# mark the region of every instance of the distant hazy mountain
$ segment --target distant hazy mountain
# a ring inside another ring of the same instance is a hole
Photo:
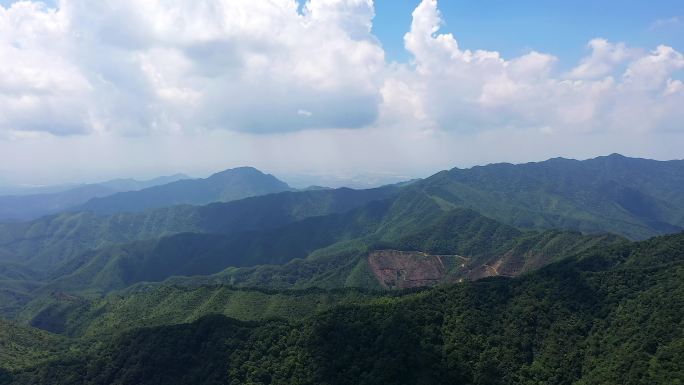
[[[98,183],[100,185],[115,190],[118,192],[132,191],[139,190],[155,186],[162,185],[182,180],[192,179],[188,176],[180,173],[168,176],[163,176],[144,181],[141,181],[129,178],[114,179],[109,181]]]
[[[228,170],[206,179],[182,181],[90,201],[90,211],[66,212],[26,222],[0,224],[0,384],[55,383],[101,383],[408,384],[492,384],[517,383],[602,384],[683,383],[684,340],[680,332],[684,311],[684,233],[631,242],[608,231],[636,238],[684,229],[684,161],[656,161],[612,155],[583,161],[556,158],[536,163],[491,165],[440,172],[424,180],[369,190],[335,189],[266,193],[289,188],[281,181],[250,168]],[[200,206],[175,204],[233,199],[248,194],[267,194]],[[71,337],[42,333],[29,325]],[[380,290],[402,290],[388,295]]]
[[[0,196],[12,195],[16,196],[57,193],[75,188],[84,186],[86,183],[73,183],[49,185],[19,185],[4,183],[0,185]]]
[[[124,192],[101,198],[95,198],[74,209],[99,213],[135,212],[153,208],[158,208],[182,204],[202,205],[214,202],[226,202],[250,197],[292,190],[289,186],[272,175],[263,173],[255,168],[247,167],[241,167],[223,171],[212,175],[205,179],[196,179],[182,180],[137,191]]]
[[[181,173],[170,176],[165,176],[143,181],[131,179],[118,179],[92,184],[77,185],[62,191],[36,194],[0,196],[0,221],[19,221],[28,220],[59,212],[84,203],[93,198],[105,196],[124,191],[138,190],[189,178]]]
[[[198,207],[184,206],[161,208],[143,213],[103,216],[90,213],[64,214],[32,222],[0,226],[0,259],[13,262],[32,261],[34,270],[53,265],[85,250],[186,232],[231,234],[235,231],[270,229],[312,216],[341,213],[375,200],[390,199],[394,200],[377,231],[387,240],[428,230],[446,212],[459,208],[468,208],[505,224],[525,229],[567,229],[588,232],[611,232],[637,239],[651,235],[675,232],[684,227],[684,161],[663,162],[612,155],[584,161],[557,159],[520,165],[500,164],[445,171],[402,188],[396,187],[374,190],[324,190],[273,194],[244,200]],[[249,193],[255,194],[287,188],[285,184],[254,169],[244,168],[222,172],[206,179],[188,180],[93,200],[81,207],[99,213],[141,210],[148,207],[169,206],[186,199],[187,203],[227,199]]]

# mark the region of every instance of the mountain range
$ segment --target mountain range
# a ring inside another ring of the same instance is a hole
[[[175,175],[160,177],[145,181],[140,181],[133,179],[117,179],[99,183],[79,185],[59,191],[30,194],[0,196],[0,222],[29,220],[73,208],[94,198],[110,195],[118,192],[139,190],[189,178],[181,173]]]
[[[669,293],[683,302],[684,160],[658,161],[612,155],[581,161],[559,158],[534,163],[489,165],[443,171],[424,179],[372,189],[293,189],[273,176],[248,167],[227,170],[203,179],[188,179],[98,197],[30,221],[0,224],[0,319],[4,317],[0,345],[8,349],[0,369],[0,383],[40,383],[55,377],[62,383],[297,383],[427,383],[565,383],[569,384],[634,383],[677,377],[671,363],[684,354],[681,332],[682,310],[663,305]],[[636,366],[632,372],[612,372],[621,361]],[[649,328],[640,336],[629,331],[641,322]],[[184,345],[185,354],[169,355]],[[639,322],[624,311],[642,315]]]
[[[100,213],[133,212],[182,204],[201,205],[216,202],[226,202],[261,195],[292,190],[286,183],[269,174],[265,174],[254,168],[248,167],[240,167],[216,173],[205,179],[197,179],[181,180],[136,191],[121,192],[109,196],[94,198],[83,204],[72,209],[74,211],[89,211]]]

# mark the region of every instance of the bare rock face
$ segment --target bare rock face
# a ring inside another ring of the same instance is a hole
[[[399,289],[429,286],[433,286],[442,282],[452,283],[467,280],[476,280],[487,277],[498,276],[515,277],[530,269],[542,266],[546,264],[537,260],[534,255],[517,255],[511,252],[505,254],[488,257],[471,258],[455,255],[433,255],[417,251],[377,250],[368,254],[368,263],[374,275],[382,287],[389,289]]]
[[[512,253],[508,253],[502,256],[490,258],[489,260],[480,261],[476,261],[468,267],[468,269],[460,272],[463,277],[468,280],[476,280],[487,277],[498,276],[514,277],[519,275],[526,270],[525,267],[525,258],[520,256],[513,255]]]
[[[383,287],[390,289],[400,289],[435,285],[441,281],[446,277],[448,270],[443,259],[443,256],[426,254],[421,252],[415,252],[391,250],[378,250],[370,253],[368,257],[368,263],[375,276]]]

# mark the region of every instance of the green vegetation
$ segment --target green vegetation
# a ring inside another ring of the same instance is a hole
[[[45,361],[53,357],[57,354],[62,353],[66,346],[66,342],[65,338],[46,332],[42,330],[21,325],[0,319],[0,382],[7,381],[7,377],[3,377],[7,371],[14,371],[24,369]]]
[[[80,343],[30,368],[7,370],[5,384],[58,381],[63,384],[155,384],[209,383],[226,384],[533,384],[666,384],[684,381],[682,359],[684,349],[684,233],[641,242],[594,248],[516,279],[494,278],[385,298],[382,294],[367,304],[342,304],[304,319],[245,322],[212,315],[187,324],[141,328],[102,338],[98,344]]]
[[[151,187],[137,191],[128,191],[93,199],[73,209],[104,214],[123,212],[143,211],[148,209],[165,207],[182,204],[202,205],[214,202],[225,202],[263,195],[291,190],[289,186],[272,175],[263,173],[256,169],[249,167],[242,167],[223,171],[212,175],[205,179],[188,179]]]
[[[87,250],[115,244],[156,238],[182,232],[233,234],[240,231],[273,229],[308,217],[344,212],[374,200],[388,199],[400,192],[391,209],[391,220],[384,223],[383,235],[393,238],[392,233],[407,234],[423,229],[440,213],[458,207],[470,208],[488,217],[513,226],[531,229],[572,229],[584,232],[611,232],[637,239],[659,234],[680,231],[684,226],[684,161],[662,162],[627,158],[614,155],[585,161],[554,159],[544,162],[519,165],[498,164],[464,170],[452,169],[403,187],[356,191],[348,189],[308,191],[274,194],[231,202],[197,207],[177,206],[152,210],[141,213],[127,213],[101,216],[90,213],[61,214],[26,223],[0,224],[0,260],[28,263],[36,270],[48,269]],[[164,201],[156,193],[155,203]]]
[[[245,288],[235,288],[224,285],[203,285],[196,287],[138,285],[126,291],[91,300],[71,300],[65,299],[53,301],[31,320],[32,325],[51,331],[72,336],[86,336],[107,333],[113,330],[119,331],[139,327],[189,323],[209,314],[220,314],[233,318],[246,321],[274,319],[300,320],[309,317],[340,304],[357,304],[370,303],[376,299],[378,293],[363,291],[356,289],[343,289],[327,290],[317,289],[270,291],[261,289]]]
[[[471,208],[484,215],[514,226],[524,228],[554,228],[573,229],[585,232],[611,232],[635,239],[643,239],[651,236],[681,231],[684,227],[684,161],[659,161],[629,158],[614,154],[610,156],[581,161],[557,158],[542,162],[516,165],[508,164],[497,164],[444,171],[413,185],[411,194],[422,193],[443,204]]]
[[[34,270],[48,271],[61,263],[88,250],[139,240],[147,240],[184,232],[192,232],[214,234],[229,234],[242,231],[274,229],[305,218],[348,211],[372,201],[385,199],[397,193],[394,187],[367,190],[338,189],[274,194],[225,203],[215,203],[204,206],[176,206],[151,210],[141,213],[125,213],[109,215],[100,215],[84,212],[59,214],[24,223],[0,224],[0,254],[3,262],[21,263],[32,266]]]
[[[580,162],[561,159],[515,166],[503,164],[447,171],[413,183],[370,190],[316,189],[298,192],[289,191],[204,206],[181,205],[127,213],[153,205],[178,203],[173,199],[232,199],[230,194],[265,193],[244,189],[244,180],[227,190],[215,187],[239,174],[251,178],[255,169],[208,178],[201,187],[183,182],[91,203],[97,212],[64,213],[25,223],[0,224],[0,315],[13,321],[0,321],[0,383],[121,384],[227,383],[232,384],[610,384],[681,383],[684,377],[684,233],[632,243],[611,231],[634,239],[680,231],[684,226],[684,162],[653,162],[614,155]],[[423,286],[437,287],[388,292],[381,289]]]
[[[367,283],[367,276],[359,274],[363,251],[384,245],[395,248],[490,257],[514,249],[513,239],[521,234],[520,230],[493,222],[474,221],[458,209],[470,207],[500,222],[527,228],[566,228],[592,232],[613,231],[635,237],[676,230],[683,219],[682,161],[660,162],[611,156],[581,162],[559,159],[524,165],[496,165],[444,172],[406,186],[357,191],[348,189],[287,192],[204,206],[176,206],[137,213],[98,215],[91,213],[62,214],[26,223],[0,225],[0,271],[7,264],[31,265],[33,273],[20,278],[0,279],[5,293],[22,303],[38,282],[57,282],[49,289],[54,290],[108,292],[141,281],[160,281],[170,277],[214,274],[226,268],[235,268],[227,273],[230,284],[261,285],[263,281],[276,282],[269,287],[308,286],[338,287],[358,283],[356,279],[346,280],[353,270],[355,276]],[[544,253],[540,259],[529,252],[525,264],[536,267],[578,250],[556,247],[554,257]],[[356,244],[352,249],[340,251],[326,261],[314,258],[317,251],[352,239]],[[326,282],[326,274],[337,278],[334,284]],[[271,266],[285,264],[295,261],[283,269]],[[240,268],[267,265],[247,271]],[[351,257],[343,261],[335,255]],[[372,203],[385,200],[389,205]],[[283,278],[270,280],[274,274]],[[293,278],[292,269],[299,271]]]
[[[230,235],[184,233],[151,241],[143,241],[104,248],[85,253],[68,261],[52,274],[55,278],[33,293],[38,296],[56,292],[103,294],[127,287],[138,282],[160,282],[175,276],[189,277],[174,282],[218,282],[238,286],[281,288],[299,288],[316,287],[333,288],[346,286],[376,288],[377,283],[362,271],[368,252],[379,249],[416,250],[439,254],[457,254],[469,258],[468,271],[503,260],[502,272],[512,275],[542,266],[596,244],[622,242],[619,237],[608,235],[586,235],[570,232],[523,232],[465,209],[454,209],[433,219],[434,224],[418,232],[395,239],[389,238],[401,234],[396,230],[387,236],[385,223],[394,221],[391,201],[375,201],[345,213],[308,218],[273,230],[243,232]]]

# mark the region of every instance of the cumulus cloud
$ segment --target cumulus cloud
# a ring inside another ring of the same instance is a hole
[[[409,63],[389,63],[378,40],[371,34],[374,11],[372,0],[309,0],[301,6],[296,0],[146,0],[59,0],[53,8],[35,1],[18,1],[0,9],[0,148],[3,163],[23,159],[28,150],[58,144],[75,149],[73,163],[83,164],[89,147],[94,158],[106,153],[112,160],[124,165],[134,143],[139,143],[140,154],[132,164],[139,165],[149,150],[164,164],[172,164],[170,153],[183,161],[195,161],[193,155],[183,156],[186,142],[210,148],[216,164],[290,165],[301,168],[315,159],[328,169],[341,163],[351,168],[371,163],[385,171],[390,168],[449,166],[456,156],[449,149],[471,154],[476,146],[499,148],[515,144],[515,152],[524,149],[543,155],[565,143],[605,140],[593,148],[611,152],[630,147],[624,139],[648,135],[662,148],[674,141],[659,134],[683,136],[684,87],[678,77],[684,65],[682,54],[667,46],[641,48],[597,38],[588,42],[588,55],[574,66],[562,65],[554,54],[533,51],[507,59],[494,50],[462,48],[455,35],[441,32],[443,21],[435,0],[422,0],[413,13],[411,27],[404,37],[405,49],[413,56]],[[104,144],[121,149],[118,157],[101,149]]]
[[[357,128],[373,123],[377,114],[379,73],[384,67],[384,53],[370,31],[373,9],[370,0],[317,0],[308,2],[300,14],[295,0],[253,1],[249,0],[153,1],[110,1],[62,0],[54,10],[35,2],[18,2],[0,10],[0,50],[4,59],[0,71],[0,94],[5,100],[2,127],[17,130],[46,130],[58,135],[103,130],[140,135],[154,130],[216,128],[254,132],[275,132],[312,128]],[[298,112],[301,108],[311,112],[305,119]]]
[[[533,51],[518,57],[506,60],[496,51],[462,49],[453,35],[439,33],[442,19],[435,0],[425,0],[414,10],[411,28],[404,38],[406,48],[413,56],[414,71],[396,71],[383,89],[385,115],[392,115],[392,108],[405,115],[407,106],[413,106],[424,126],[444,130],[457,130],[465,133],[504,128],[537,128],[548,133],[563,131],[583,133],[607,130],[654,130],[674,127],[673,117],[680,115],[676,104],[682,102],[683,95],[671,77],[682,68],[682,55],[670,47],[660,46],[651,52],[631,48],[622,43],[612,43],[603,39],[593,39],[588,43],[592,53],[567,74],[560,73],[555,67],[558,59],[551,55]],[[640,119],[633,119],[634,113],[629,111],[638,111]],[[387,102],[398,100],[395,105]]]
[[[453,35],[439,33],[442,20],[435,0],[424,0],[414,11],[410,30],[404,37],[406,48],[414,57],[412,66],[393,66],[386,63],[383,50],[371,33],[374,12],[372,0],[310,0],[299,10],[295,0],[252,1],[248,0],[97,1],[61,0],[55,9],[36,2],[22,1],[0,9],[0,52],[5,59],[0,64],[1,128],[13,131],[44,131],[59,135],[99,132],[115,132],[128,135],[213,128],[254,133],[267,133],[326,128],[361,128],[413,116],[422,128],[470,131],[506,127],[595,130],[619,125],[617,113],[625,102],[662,107],[663,98],[681,98],[680,88],[665,85],[682,65],[681,54],[664,45],[646,54],[622,44],[595,38],[588,43],[591,53],[566,75],[555,73],[556,56],[533,51],[508,60],[495,51],[462,49]],[[644,111],[647,117],[659,118],[668,114],[662,109]],[[628,67],[620,77],[616,72],[622,64]]]
[[[599,77],[609,75],[614,71],[616,66],[622,63],[628,59],[636,57],[638,53],[636,50],[628,49],[624,43],[613,44],[605,39],[597,38],[590,41],[587,46],[591,49],[591,55],[583,59],[581,63],[570,72],[568,77],[578,79],[586,79]]]

